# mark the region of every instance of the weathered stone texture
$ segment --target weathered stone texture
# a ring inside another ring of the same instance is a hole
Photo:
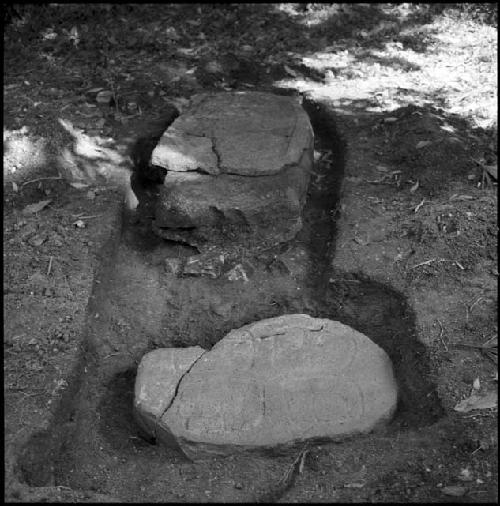
[[[313,162],[313,132],[307,115],[295,98],[255,92],[236,92],[195,96],[190,108],[173,123],[160,140],[152,155],[152,163],[168,170],[155,213],[154,231],[167,239],[180,240],[198,246],[206,242],[213,243],[228,241],[262,243],[279,243],[293,238],[301,227],[301,215]]]
[[[354,434],[368,432],[391,418],[397,403],[397,387],[390,360],[384,351],[367,337],[351,328],[338,322],[296,314],[263,320],[232,331],[201,357],[181,380],[176,396],[158,421],[157,436],[167,443],[173,438],[186,454],[195,459],[201,459],[213,453],[232,453],[235,449],[268,448],[292,444],[313,438],[339,439]]]

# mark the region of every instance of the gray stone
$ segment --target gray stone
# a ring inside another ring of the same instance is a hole
[[[176,119],[160,140],[152,155],[151,163],[168,170],[155,213],[154,230],[164,238],[183,241],[200,247],[206,242],[213,243],[231,241],[277,243],[292,239],[302,226],[300,213],[304,204],[313,161],[313,135],[311,126],[307,115],[295,98],[256,92],[236,92],[195,96],[189,109]]]
[[[168,397],[171,406],[163,412],[157,426],[157,437],[166,444],[172,444],[172,440],[192,459],[203,459],[215,454],[229,454],[235,451],[259,448],[292,447],[299,442],[315,438],[340,439],[356,434],[369,432],[390,419],[396,409],[397,387],[391,363],[386,353],[366,336],[338,322],[295,313],[260,321],[232,331],[201,357],[181,380],[175,398]]]
[[[182,273],[183,265],[183,259],[179,258],[168,257],[164,259],[165,265],[165,269],[166,271],[175,275],[178,275]]]
[[[224,254],[219,250],[215,248],[209,248],[201,254],[191,256],[187,258],[182,270],[182,274],[186,276],[208,276],[215,279],[220,276],[225,260]]]
[[[147,434],[156,437],[156,426],[158,421],[174,399],[177,386],[182,377],[206,350],[197,346],[182,349],[178,348],[161,348],[148,353],[143,357],[139,365],[136,377],[134,397],[134,412],[135,418],[142,430]]]
[[[237,264],[231,269],[226,273],[226,276],[229,281],[239,281],[248,282],[249,280],[247,273],[245,269],[242,264]]]

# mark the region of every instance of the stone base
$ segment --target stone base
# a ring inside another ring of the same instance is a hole
[[[162,237],[198,246],[208,243],[276,244],[292,239],[302,226],[301,214],[313,165],[313,133],[308,117],[295,98],[278,96],[266,93],[239,92],[195,96],[190,108],[174,122],[166,132],[153,152],[152,163],[168,170],[155,212],[154,231]]]

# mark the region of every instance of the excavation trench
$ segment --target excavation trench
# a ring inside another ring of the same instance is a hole
[[[391,358],[400,390],[400,399],[394,419],[384,432],[366,436],[383,451],[385,438],[432,424],[442,415],[442,409],[429,375],[428,357],[424,348],[416,339],[414,315],[403,296],[389,287],[351,273],[334,271],[331,267],[336,248],[335,219],[339,210],[340,192],[347,149],[337,133],[333,114],[320,105],[308,101],[304,105],[313,125],[317,150],[325,155],[316,163],[303,214],[303,228],[294,241],[254,255],[244,255],[238,259],[248,275],[248,281],[230,281],[223,275],[216,279],[205,276],[177,277],[165,269],[165,258],[181,258],[193,255],[193,248],[162,240],[151,233],[151,202],[155,194],[155,184],[134,183],[141,199],[141,218],[132,223],[124,218],[119,240],[110,240],[91,295],[80,361],[50,428],[32,437],[19,456],[17,470],[20,479],[33,487],[54,485],[86,490],[92,490],[133,501],[196,501],[210,490],[210,497],[226,501],[255,499],[256,492],[270,487],[288,461],[286,455],[246,453],[219,459],[209,466],[186,461],[178,452],[163,447],[141,436],[132,416],[133,388],[138,362],[146,352],[159,347],[184,347],[198,345],[208,350],[232,329],[257,320],[289,313],[306,313],[312,316],[338,320],[365,334],[382,347]],[[236,478],[250,484],[243,493],[229,483]],[[340,444],[362,455],[362,450],[348,440]]]

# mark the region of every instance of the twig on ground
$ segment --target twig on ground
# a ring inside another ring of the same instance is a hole
[[[417,213],[423,205],[425,201],[425,199],[421,199],[423,200],[414,208],[414,213]]]
[[[44,180],[61,180],[65,178],[59,176],[55,176],[53,177],[47,177],[39,178],[28,181],[21,184],[21,187],[25,186],[25,185],[37,182]]]
[[[415,265],[410,268],[411,269],[413,269],[421,266],[428,265],[434,262],[444,262],[448,260],[444,259],[437,259],[433,258]]]
[[[293,486],[296,475],[302,473],[304,465],[305,457],[309,451],[309,445],[306,444],[288,468],[283,476],[272,490],[264,494],[255,501],[258,502],[276,502]]]
[[[415,265],[410,268],[411,269],[413,269],[420,266],[428,265],[433,262],[437,260],[435,259],[431,259],[426,261],[425,261]]]
[[[479,351],[494,363],[497,364],[498,362],[498,339],[496,335],[494,335],[486,340],[483,344],[479,345],[471,343],[458,343],[454,344],[455,347],[459,347],[466,348],[475,349]]]
[[[483,298],[484,297],[480,296],[469,306],[469,311],[471,312],[474,306],[482,300]]]
[[[435,259],[430,259],[426,261],[422,262],[411,267],[409,268],[412,269],[425,265],[429,265],[434,262],[440,262],[438,263],[445,262],[449,262],[455,265],[461,269],[462,270],[464,270],[463,266],[456,261],[452,260],[444,259],[443,258],[439,259],[433,258]]]
[[[465,304],[466,312],[466,323],[470,322],[469,321],[469,316],[472,311],[473,307],[483,299],[483,298],[484,297],[480,296],[475,299],[472,304]]]
[[[91,219],[96,218],[102,216],[100,215],[91,215],[87,216],[83,215],[81,216],[77,215],[73,215],[73,217],[80,219]]]
[[[112,353],[107,355],[102,359],[105,360],[113,356],[119,355],[122,353],[118,352],[116,353]]]

